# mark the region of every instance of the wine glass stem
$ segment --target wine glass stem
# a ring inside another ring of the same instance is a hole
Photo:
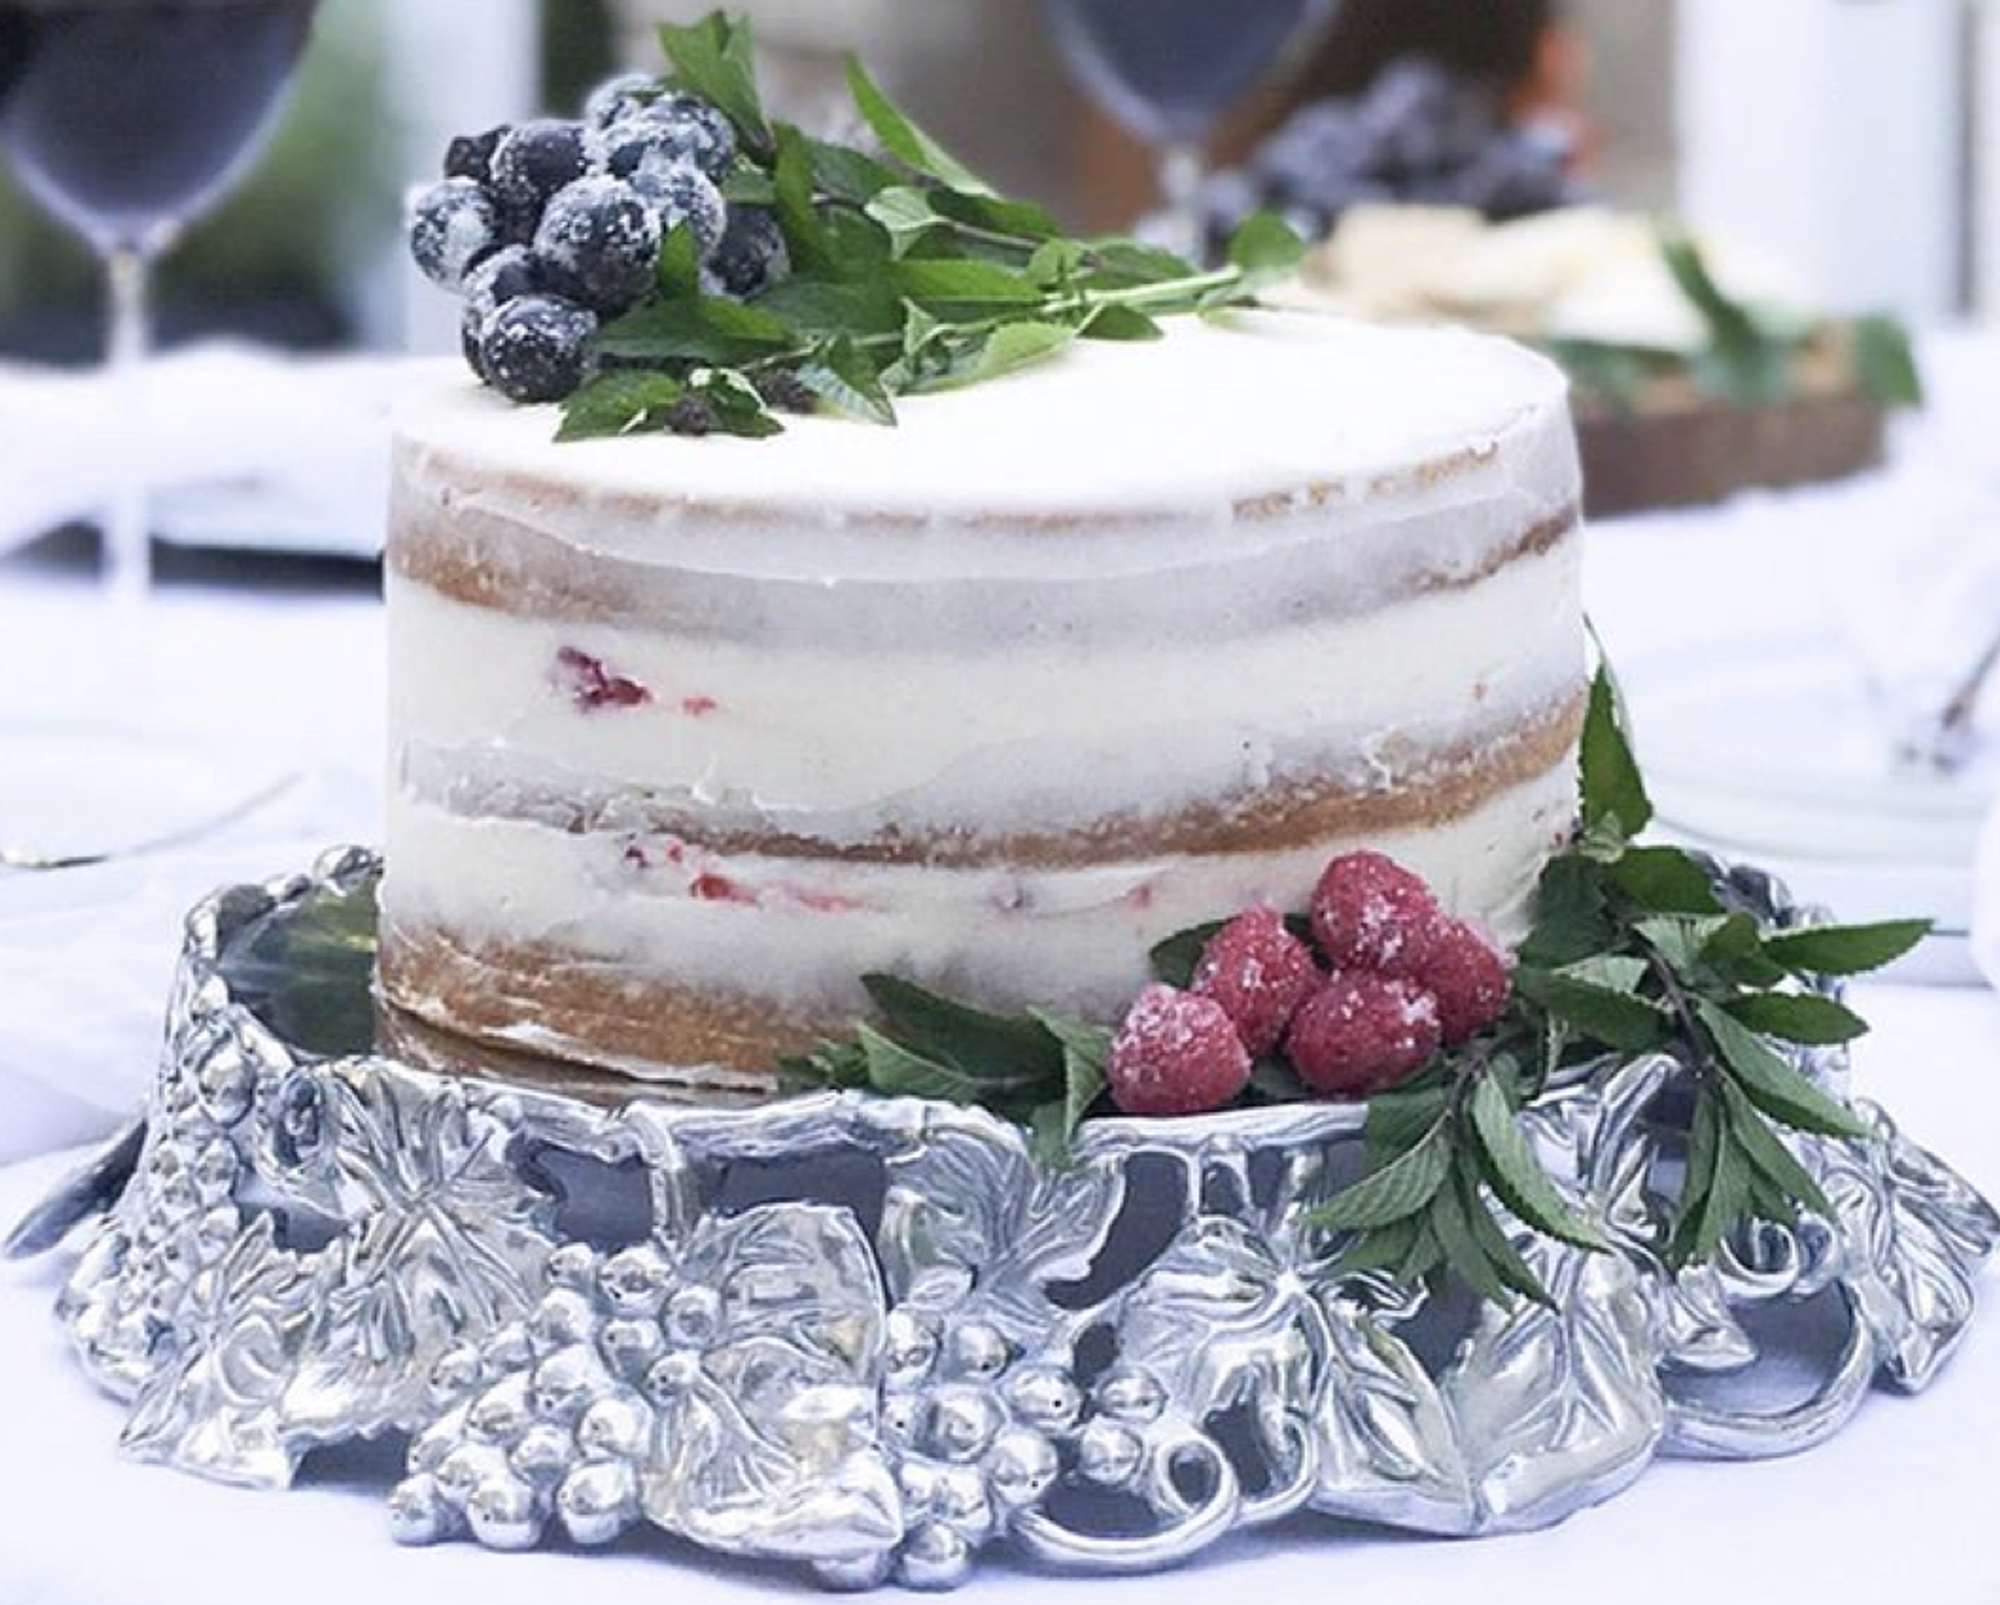
[[[127,246],[113,250],[107,260],[110,314],[107,368],[111,401],[119,413],[121,446],[111,467],[112,481],[104,533],[104,576],[109,600],[122,621],[133,622],[152,583],[148,478],[151,449],[145,369],[150,347],[149,260],[143,249]]]
[[[1197,202],[1205,175],[1205,161],[1201,147],[1195,143],[1175,142],[1162,147],[1159,160],[1158,181],[1167,216],[1170,247],[1184,255],[1195,258],[1202,254],[1205,243]]]

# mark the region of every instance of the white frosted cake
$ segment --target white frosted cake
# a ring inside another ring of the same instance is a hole
[[[1259,902],[1299,908],[1331,854],[1366,843],[1419,871],[1454,909],[1517,935],[1541,864],[1574,821],[1573,764],[1585,688],[1576,456],[1561,375],[1518,346],[1458,332],[1390,330],[1300,313],[1175,321],[1162,344],[1085,343],[1049,364],[961,391],[903,400],[897,429],[808,417],[774,440],[639,438],[557,445],[554,409],[511,405],[465,378],[424,390],[398,415],[390,588],[393,764],[380,978],[388,1001],[431,1027],[584,1064],[709,1087],[763,1088],[778,1057],[866,1013],[861,975],[885,970],[994,1007],[1042,1006],[1110,1020],[1146,981],[1148,948],[1171,933]]]

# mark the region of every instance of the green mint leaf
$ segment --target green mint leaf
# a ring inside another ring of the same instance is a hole
[[[1856,377],[1865,394],[1884,408],[1917,408],[1925,404],[1924,384],[1905,327],[1896,319],[1885,316],[1868,316],[1855,321],[1851,330]]]
[[[1579,961],[1562,967],[1558,973],[1565,978],[1637,998],[1650,972],[1647,962],[1642,958],[1626,955],[1608,954]]]
[[[1031,1010],[1031,1016],[1061,1047],[1063,1055],[1064,1096],[1052,1106],[1059,1111],[1065,1152],[1078,1126],[1102,1097],[1107,1087],[1107,1065],[1114,1034],[1110,1030]]]
[[[1671,846],[1628,847],[1610,867],[1611,882],[1632,901],[1652,913],[1706,916],[1723,912],[1708,874],[1688,853]]]
[[[1543,872],[1537,889],[1533,927],[1518,953],[1523,964],[1552,969],[1608,951],[1616,940],[1606,895],[1606,878],[1603,866],[1579,854],[1567,853],[1552,859]]]
[[[883,190],[903,182],[892,169],[864,153],[850,147],[817,140],[808,140],[807,147],[812,160],[813,174],[817,187],[830,198],[852,205],[863,205]]]
[[[1627,735],[1620,698],[1608,666],[1600,666],[1591,687],[1581,750],[1582,817],[1586,827],[1613,820],[1627,837],[1639,835],[1653,819],[1653,808]]]
[[[731,205],[774,206],[777,196],[775,183],[771,174],[752,160],[739,156],[718,186],[726,202]]]
[[[1364,1133],[1365,1148],[1371,1159],[1384,1162],[1413,1147],[1444,1120],[1451,1106],[1452,1094],[1441,1078],[1427,1075],[1419,1080],[1374,1096],[1368,1102]]]
[[[1396,1271],[1410,1255],[1425,1226],[1425,1216],[1412,1215],[1380,1227],[1355,1234],[1329,1267],[1329,1275],[1334,1281],[1375,1271]]]
[[[647,304],[607,324],[596,338],[599,350],[607,355],[648,364],[684,362],[734,367],[797,352],[800,342],[794,330],[762,308],[712,297],[697,297]]]
[[[1517,992],[1588,1039],[1625,1052],[1641,1052],[1659,1045],[1668,1033],[1668,1020],[1655,1004],[1609,989],[1524,965],[1515,972],[1514,983]]]
[[[753,383],[744,375],[732,368],[698,367],[689,373],[688,390],[709,405],[712,433],[753,439],[766,438],[783,432],[783,425],[773,416]]]
[[[1689,1257],[1698,1261],[1712,1257],[1732,1231],[1752,1212],[1754,1170],[1725,1124],[1716,1148],[1714,1163],[1689,1242]]]
[[[969,260],[902,260],[892,264],[889,281],[897,293],[950,324],[1038,309],[1044,297],[1040,288],[1023,273],[995,263]]]
[[[859,1090],[871,1085],[866,1050],[858,1043],[824,1042],[807,1054],[787,1057],[780,1061],[779,1070],[786,1090],[793,1093],[817,1090]]]
[[[1812,1083],[1751,1030],[1710,999],[1697,999],[1694,1005],[1700,1021],[1712,1038],[1722,1062],[1750,1102],[1774,1120],[1798,1130],[1831,1137],[1867,1138],[1870,1129],[1844,1105]]]
[[[1715,1177],[1718,1153],[1726,1137],[1721,1100],[1708,1083],[1698,1084],[1683,1166],[1683,1177],[1667,1246],[1668,1257],[1675,1266],[1685,1265],[1692,1257],[1692,1239],[1699,1228],[1702,1210]]]
[[[769,151],[773,138],[760,101],[756,82],[753,32],[749,20],[717,11],[690,25],[663,24],[659,31],[660,43],[671,65],[676,86],[710,101],[731,121],[743,143],[760,151]]]
[[[1077,337],[1076,330],[1068,326],[1036,321],[1004,323],[986,339],[969,371],[957,377],[960,383],[970,383],[991,380],[1047,360],[1072,345]]]
[[[902,185],[883,190],[865,205],[865,213],[888,233],[894,254],[904,256],[926,237],[945,226],[946,221],[931,203],[931,192],[914,186]]]
[[[1213,921],[1176,934],[1154,946],[1149,956],[1152,971],[1160,982],[1181,989],[1188,987],[1209,942],[1225,927],[1226,921]]]
[[[1114,304],[1103,307],[1092,313],[1079,331],[1082,337],[1095,340],[1130,342],[1148,342],[1163,339],[1165,332],[1159,322],[1134,308]]]
[[[1288,1062],[1275,1056],[1258,1060],[1253,1066],[1249,1087],[1252,1101],[1272,1105],[1287,1105],[1311,1101],[1316,1095]]]
[[[1684,981],[1697,984],[1699,971],[1712,942],[1726,927],[1727,919],[1719,915],[1706,917],[1665,916],[1640,919],[1633,924],[1633,931]]]
[[[674,224],[664,234],[655,276],[660,294],[670,301],[692,300],[700,296],[700,268],[699,247],[688,224]]]
[[[1728,985],[1762,989],[1778,985],[1786,979],[1787,971],[1766,954],[1764,931],[1750,915],[1739,912],[1727,916],[1708,939],[1704,954],[1707,965]]]
[[[1085,243],[1093,275],[1106,288],[1125,289],[1164,284],[1198,277],[1198,269],[1186,259],[1171,251],[1125,238],[1104,238]]]
[[[1035,1020],[999,1016],[961,1004],[891,975],[864,975],[862,983],[899,1042],[967,1077],[991,1099],[1037,1102],[1047,1091],[1062,1087],[1063,1047]]]
[[[958,160],[899,109],[873,81],[858,59],[851,56],[847,63],[847,82],[856,107],[885,150],[919,173],[967,194],[989,196],[994,193],[989,185]]]
[[[1762,991],[1731,1000],[1726,1007],[1732,1017],[1759,1034],[1787,1042],[1810,1045],[1827,1045],[1851,1042],[1866,1034],[1870,1028],[1865,1020],[1840,1003],[1817,994],[1795,994]]]
[[[1415,1146],[1385,1166],[1374,1170],[1311,1213],[1312,1224],[1330,1230],[1370,1230],[1426,1210],[1449,1174],[1453,1155],[1441,1126],[1434,1129]]]
[[[1854,975],[1876,970],[1909,953],[1931,933],[1930,921],[1912,920],[1853,926],[1813,926],[1780,933],[1764,939],[1763,951],[1772,960],[1795,974]]]
[[[749,304],[807,337],[818,339],[850,336],[860,340],[900,334],[904,325],[906,306],[886,284],[864,280],[850,283],[803,276],[785,279]]]
[[[812,394],[844,414],[882,425],[896,424],[895,406],[874,362],[844,334],[820,346],[794,371],[798,380]]]
[[[1734,1083],[1725,1080],[1718,1082],[1725,1124],[1744,1156],[1775,1193],[1777,1198],[1793,1206],[1802,1205],[1829,1222],[1835,1219],[1835,1210],[1814,1177],[1808,1172]]]
[[[1484,1298],[1505,1308],[1514,1294],[1547,1308],[1555,1307],[1549,1293],[1492,1214],[1471,1167],[1458,1165],[1451,1183],[1441,1190],[1431,1220],[1452,1267]]]
[[[958,187],[932,191],[932,203],[936,213],[968,230],[967,245],[983,243],[1020,253],[1045,243],[1069,244],[1055,220],[1045,208],[1031,201],[988,193],[970,192]]]
[[[1482,1174],[1495,1193],[1523,1223],[1543,1234],[1578,1247],[1595,1250],[1609,1246],[1601,1230],[1560,1194],[1517,1125],[1515,1113],[1493,1076],[1479,1077],[1468,1105],[1472,1126],[1477,1139]]]
[[[563,421],[556,439],[563,443],[599,438],[610,438],[663,428],[666,413],[685,393],[680,381],[662,373],[612,373],[599,375],[574,393],[564,404]]]
[[[912,1050],[863,1024],[857,1027],[857,1037],[867,1060],[870,1087],[882,1095],[928,1098],[964,1105],[981,1104],[984,1090],[980,1082],[958,1070]]]
[[[1290,225],[1272,212],[1259,212],[1248,219],[1237,229],[1228,244],[1227,261],[1243,272],[1247,287],[1268,285],[1288,277],[1296,272],[1306,253],[1306,243]]]
[[[773,180],[777,216],[792,262],[799,271],[813,276],[833,273],[838,261],[834,240],[816,208],[812,157],[805,136],[792,126],[783,123],[778,128]]]

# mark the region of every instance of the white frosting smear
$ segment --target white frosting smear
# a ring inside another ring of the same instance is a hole
[[[923,519],[1152,513],[1176,521],[1256,499],[1334,488],[1362,502],[1382,477],[1407,474],[1469,450],[1485,456],[1518,431],[1566,433],[1565,382],[1555,366],[1511,343],[1454,330],[1391,330],[1314,313],[1262,312],[1170,320],[1163,343],[1082,342],[1052,362],[948,393],[902,398],[896,429],[825,418],[788,419],[784,435],[767,440],[652,438],[555,444],[556,409],[515,407],[464,378],[419,389],[398,411],[397,434],[420,455],[405,471],[422,480],[422,454],[432,453],[455,470],[543,478],[666,509],[682,504],[741,506],[830,522],[885,514]]]

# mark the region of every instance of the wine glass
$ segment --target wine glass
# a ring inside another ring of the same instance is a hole
[[[151,636],[145,361],[149,346],[148,283],[151,263],[237,180],[271,123],[311,31],[317,0],[0,0],[0,141],[25,187],[43,208],[83,237],[106,265],[109,317],[103,588],[93,639],[66,643],[53,672],[19,688],[32,698],[25,716],[10,708],[0,731],[0,840],[39,864],[84,861],[233,817],[231,798],[242,794],[229,754],[199,753],[170,730],[180,710],[160,694]]]
[[[272,121],[310,32],[317,0],[0,0],[0,141],[25,187],[41,206],[84,238],[105,264],[110,312],[107,363],[115,405],[132,435],[132,448],[117,452],[105,525],[105,571],[115,612],[132,614],[150,586],[150,546],[140,373],[149,348],[148,286],[151,265],[184,227],[219,200],[246,167]]]
[[[1204,174],[1203,146],[1222,117],[1310,30],[1325,22],[1337,0],[1044,0],[1057,43],[1070,70],[1104,111],[1158,152],[1160,190],[1166,203],[1171,244],[1192,254],[1201,235],[1195,203]]]

